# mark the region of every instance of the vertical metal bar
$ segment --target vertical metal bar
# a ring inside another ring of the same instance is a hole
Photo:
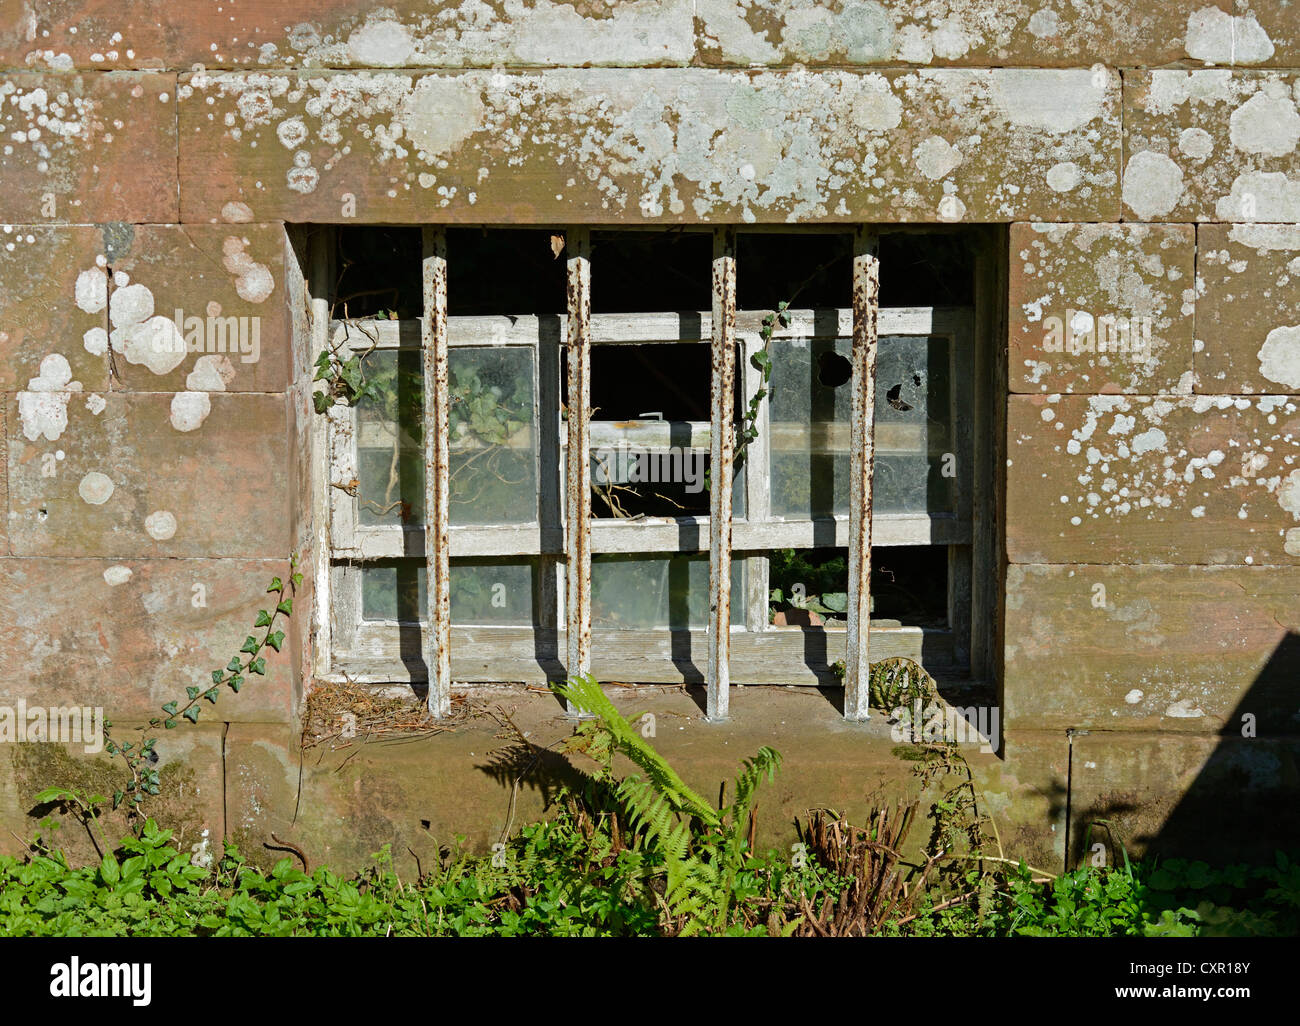
[[[848,610],[844,688],[844,717],[849,720],[869,719],[869,629],[872,522],[872,491],[874,464],[874,417],[878,328],[879,269],[875,234],[859,225],[854,236],[853,281],[852,396],[850,454],[850,513]]]
[[[591,667],[591,494],[589,440],[590,401],[591,297],[590,234],[587,228],[573,228],[567,232],[567,338],[566,527],[566,569],[567,671],[570,677],[589,674]]]
[[[449,538],[449,434],[447,254],[445,229],[427,226],[423,230],[423,319],[422,326],[425,504],[425,551],[427,602],[425,663],[428,668],[428,706],[432,715],[442,718],[450,713],[451,668],[450,663]]]
[[[725,227],[714,230],[712,281],[712,344],[710,460],[710,610],[707,685],[707,716],[710,721],[726,720],[729,710],[729,686],[733,464],[734,448],[735,319],[736,305],[736,234],[734,228]]]

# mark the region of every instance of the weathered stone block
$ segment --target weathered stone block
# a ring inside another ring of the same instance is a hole
[[[272,607],[265,589],[273,576],[286,577],[287,560],[109,560],[8,558],[0,561],[0,704],[13,706],[20,697],[30,705],[101,705],[112,722],[141,722],[159,714],[163,703],[185,696],[186,686],[211,687],[211,671],[225,667],[251,632],[260,640],[266,631],[251,629],[259,609]],[[215,707],[204,702],[200,719],[289,722],[295,662],[287,642],[281,655],[266,648],[267,676],[249,676],[238,695],[224,690]]]
[[[833,63],[844,64],[909,63],[926,65],[1087,66],[1094,64],[1160,64],[1185,58],[1189,15],[1207,0],[1188,0],[1140,6],[1046,0],[1031,7],[1011,2],[955,3],[936,8],[900,0],[867,3],[839,0],[827,4],[801,0],[745,5],[728,0],[700,0],[697,6],[701,57],[710,63],[737,64]]]
[[[183,220],[216,221],[229,202],[243,203],[256,220],[394,222],[663,222],[859,220],[914,221],[1098,220],[1118,215],[1119,79],[1113,72],[1036,70],[732,73],[704,69],[624,70],[589,69],[526,73],[196,74],[185,76],[179,95]]]
[[[175,75],[117,72],[70,75],[19,73],[0,76],[0,177],[6,185],[0,196],[0,219],[12,222],[164,222],[177,220]]]
[[[1136,392],[1141,393],[1190,392],[1192,381],[1195,239],[1191,226],[1034,224],[1012,226],[1010,240],[1009,375],[1012,392],[1077,393]]]
[[[108,383],[108,364],[104,354],[106,343],[107,276],[101,232],[92,227],[6,226],[0,229],[0,392],[28,389],[31,381],[58,383],[76,379],[84,390],[104,390]],[[58,358],[43,367],[43,362],[52,355]],[[70,378],[63,377],[64,363]]]
[[[1011,396],[1008,406],[1006,550],[1012,563],[1134,563],[1296,564],[1300,554],[1300,403],[1288,397],[1175,396],[1159,397],[1099,396]]]
[[[1248,726],[1263,738],[1300,733],[1296,683],[1300,660],[1300,570],[1290,567],[1136,566],[1132,567],[1013,565],[1007,569],[1004,689],[1007,730],[1077,728],[1238,733]]]
[[[104,753],[88,754],[85,744],[23,743],[0,745],[0,852],[17,855],[22,849],[17,839],[30,840],[39,830],[39,821],[50,816],[59,824],[55,831],[42,834],[45,843],[62,848],[72,865],[97,863],[101,860],[87,827],[77,820],[33,799],[47,787],[62,786],[109,798],[131,778],[124,760]],[[160,793],[146,801],[142,811],[173,832],[176,843],[195,858],[221,857],[224,822],[224,790],[222,778],[222,726],[215,724],[174,730],[161,737],[157,746]],[[100,819],[104,841],[113,846],[130,831],[123,809],[113,813],[106,805]],[[130,723],[113,721],[113,736],[120,741],[132,741],[138,735]]]
[[[1035,66],[1160,65],[1189,58],[1217,65],[1295,64],[1297,28],[1295,14],[1281,4],[1236,16],[1231,0],[1175,0],[1138,6],[1099,0],[1043,0],[1031,7],[1013,0],[922,5],[906,1],[784,0],[745,5],[731,0],[624,0],[615,4],[569,4],[547,0],[492,0],[467,6],[447,0],[399,0],[379,9],[354,0],[265,0],[233,17],[227,9],[182,8],[162,0],[66,0],[55,6],[23,0],[0,1],[0,63],[57,70],[157,67],[400,67],[659,65],[703,62],[743,66],[799,63]]]
[[[1300,228],[1289,225],[1236,224],[1231,226],[1207,225],[1198,228],[1198,272],[1202,294],[1197,301],[1197,352],[1195,360],[1199,391],[1233,394],[1300,392],[1300,294],[1295,287],[1300,280]]]
[[[255,724],[233,724],[227,737],[228,827],[245,852],[258,853],[273,832],[302,846],[312,859],[338,866],[356,866],[387,842],[400,859],[413,850],[427,868],[438,847],[464,834],[468,847],[480,851],[541,814],[559,786],[576,782],[574,764],[556,753],[539,759],[511,747],[495,718],[479,715],[432,737],[315,748],[301,759],[296,734]],[[883,719],[850,726],[824,698],[807,690],[739,689],[732,701],[732,721],[722,727],[705,723],[695,702],[684,692],[656,693],[646,690],[610,693],[627,716],[654,715],[655,745],[699,794],[716,795],[721,781],[734,779],[740,760],[765,743],[782,752],[783,766],[774,783],[759,791],[758,844],[785,848],[795,840],[792,822],[812,808],[832,807],[861,823],[871,808],[918,794],[913,747],[894,741]],[[1029,735],[1015,741],[1020,763],[1004,763],[972,744],[962,746],[986,808],[996,819],[1008,856],[1023,854],[1042,869],[1059,863],[1064,850],[1065,737]],[[552,697],[513,691],[493,698],[535,745],[552,745],[573,730]],[[912,847],[924,840],[917,829],[907,842]],[[514,780],[528,767],[512,800]]]
[[[683,65],[691,62],[695,48],[692,4],[684,0],[620,0],[618,4],[576,5],[540,0],[493,0],[468,6],[452,0],[400,0],[381,8],[354,0],[265,0],[233,17],[229,11],[179,7],[161,0],[133,0],[111,5],[99,0],[79,0],[52,10],[32,10],[26,18],[3,18],[7,31],[0,32],[0,60],[19,65],[92,68],[154,66],[190,69],[196,62],[210,68],[251,67],[443,67],[521,65]],[[27,4],[5,0],[0,11]]]
[[[243,224],[246,213],[233,204],[222,212],[226,226],[143,226],[126,229],[122,245],[113,258],[109,300],[111,340],[121,383],[127,390],[211,392],[232,391],[282,392],[289,386],[293,356],[293,325],[286,280],[287,245],[283,226]]]
[[[10,444],[10,536],[14,554],[60,556],[213,556],[282,558],[291,548],[289,433],[285,396],[196,392],[98,395],[81,392],[39,392],[39,407],[26,406],[30,393],[11,399],[8,421]],[[65,409],[68,428],[32,437],[32,426],[47,426]]]
[[[1074,738],[1071,759],[1072,802],[1071,846],[1074,865],[1094,854],[1083,846],[1089,823],[1109,819],[1114,827],[1093,826],[1091,841],[1111,844],[1110,857],[1121,859],[1117,842],[1121,842],[1131,855],[1156,853],[1168,857],[1186,857],[1219,863],[1271,862],[1277,850],[1293,851],[1300,838],[1300,815],[1293,797],[1300,782],[1300,743],[1294,740],[1115,735],[1096,733]]]
[[[1125,215],[1150,221],[1300,222],[1300,115],[1296,101],[1296,74],[1289,72],[1236,71],[1217,69],[1190,71],[1162,70],[1127,72],[1124,89],[1124,162],[1122,193]]]

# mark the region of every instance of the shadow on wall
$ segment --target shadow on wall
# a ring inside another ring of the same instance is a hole
[[[1070,843],[1071,866],[1080,865],[1098,843],[1108,846],[1112,859],[1121,859],[1120,843],[1133,851],[1216,862],[1271,861],[1275,850],[1300,851],[1300,662],[1300,634],[1287,633],[1217,735],[1174,735],[1167,733],[1128,737],[1099,733],[1075,735],[1071,746]]]

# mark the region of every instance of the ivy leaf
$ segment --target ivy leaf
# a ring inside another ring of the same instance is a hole
[[[279,652],[284,638],[284,631],[277,631],[268,635],[266,639],[266,643]]]
[[[235,694],[239,692],[243,682],[243,678],[238,675],[234,675],[227,682],[228,685]]]
[[[249,672],[261,675],[265,674],[265,658],[257,658],[251,661],[248,668]]]
[[[174,700],[163,705],[162,708],[164,712],[168,713],[169,716],[174,716],[177,711],[177,707],[178,703]]]
[[[269,586],[266,590],[268,593],[282,590],[283,586],[281,579],[278,576],[273,578]]]
[[[215,704],[219,695],[219,688],[213,688],[204,693],[203,697],[213,704]]]
[[[292,598],[286,598],[277,605],[276,612],[287,616],[292,615]]]
[[[242,663],[238,656],[234,656],[230,661],[226,668],[228,672],[234,673],[238,673],[242,667]]]
[[[115,811],[119,807],[124,797],[123,791],[115,791],[112,798],[112,807]]]
[[[303,579],[303,575],[300,571],[292,575],[291,579],[295,588],[301,587]]]
[[[321,414],[326,413],[333,404],[333,401],[329,394],[324,392],[313,392],[313,405],[316,413]],[[320,375],[316,378],[319,379]]]
[[[240,651],[255,655],[261,647],[254,637],[250,635],[246,639],[243,646]]]
[[[196,704],[186,709],[182,715],[192,723],[197,723],[200,711],[200,707]]]
[[[176,725],[176,721],[172,718],[168,718],[164,723],[164,728],[169,730],[174,728]]]
[[[270,625],[272,621],[270,614],[265,609],[258,611],[257,617],[253,627],[258,628]]]
[[[187,686],[186,690],[188,698],[192,701],[197,698],[200,692],[200,688],[193,686]]]
[[[212,683],[217,684],[221,684],[223,677],[223,671],[219,670],[215,670],[211,672]]]

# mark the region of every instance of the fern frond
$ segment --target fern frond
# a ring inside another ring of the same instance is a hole
[[[672,768],[641,736],[618,711],[594,679],[589,676],[571,678],[567,683],[553,685],[553,689],[576,707],[600,718],[612,737],[616,749],[639,767],[657,788],[675,804],[678,811],[697,817],[707,824],[715,826],[719,823],[718,812],[683,781]]]

